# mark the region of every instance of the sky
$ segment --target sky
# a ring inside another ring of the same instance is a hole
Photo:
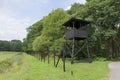
[[[75,2],[84,4],[85,2],[85,0],[0,0],[0,40],[12,40],[14,39],[23,40],[23,38],[25,38],[27,34],[26,28],[27,28],[39,20],[43,18],[43,17],[48,15],[51,11],[56,9],[58,8],[62,8],[66,10],[70,8],[71,6],[71,4],[75,3]]]

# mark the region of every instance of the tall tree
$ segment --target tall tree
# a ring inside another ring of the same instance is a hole
[[[22,42],[19,40],[12,40],[10,41],[0,40],[0,51],[22,51]]]
[[[19,51],[17,52],[22,51],[22,42],[19,40],[11,40],[10,44],[11,46],[11,51]]]
[[[49,49],[57,46],[53,45],[55,44],[55,41],[60,39],[64,37],[64,27],[63,29],[62,25],[69,17],[69,15],[62,9],[58,9],[53,11],[48,15],[49,16],[44,17],[43,22],[43,27],[42,34],[34,40],[33,45],[33,49],[36,50],[43,50],[44,47],[47,47],[45,48],[49,47]]]
[[[3,40],[5,41],[1,40],[0,41],[0,51],[10,51],[11,50],[10,41]]]
[[[28,28],[27,27],[27,32],[28,32],[27,36],[23,41],[23,50],[26,51],[32,51],[32,43],[37,36],[41,35],[41,31],[43,26],[42,25],[42,21],[41,20],[37,22]]]
[[[87,2],[82,6],[84,7],[80,6],[82,4],[75,4],[77,3],[73,4],[73,5],[69,11],[68,9],[68,13],[75,16],[76,17],[87,20],[89,20],[94,23],[91,26],[92,30],[91,33],[92,34],[91,38],[90,38],[92,42],[89,44],[93,44],[88,47],[92,47],[95,52],[92,53],[96,53],[99,54],[103,56],[107,54],[107,56],[113,58],[111,57],[115,57],[116,53],[117,54],[115,49],[116,46],[119,42],[119,37],[118,35],[119,31],[119,27],[115,27],[116,23],[120,23],[120,1],[118,0],[112,1],[114,0],[87,0]],[[94,50],[94,48],[98,48],[96,49],[97,51]],[[73,12],[72,14],[69,12]],[[103,55],[100,53],[104,53]],[[95,44],[94,46],[92,45]]]

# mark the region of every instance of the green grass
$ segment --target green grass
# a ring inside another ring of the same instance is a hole
[[[6,73],[0,73],[0,80],[109,80],[108,77],[109,72],[108,65],[109,62],[105,61],[95,61],[92,63],[91,64],[87,63],[76,63],[72,65],[67,61],[66,66],[66,72],[63,72],[62,67],[62,62],[61,60],[58,66],[58,68],[56,68],[53,66],[53,62],[52,58],[50,64],[46,64],[48,63],[46,62],[47,63],[41,62],[37,59],[32,56],[28,55],[24,53],[24,54],[20,55],[22,56],[22,59],[20,61],[20,65],[18,65],[12,69],[16,68],[15,69],[18,71],[11,70],[10,72]],[[71,71],[73,71],[73,76],[71,76]]]
[[[15,66],[18,66],[20,64],[21,60],[20,59],[22,54],[14,52],[9,53],[11,52],[0,52],[0,73],[4,73],[12,71],[10,72],[15,71],[19,70],[15,68],[17,67]]]
[[[0,62],[5,60],[6,59],[10,58],[16,54],[17,53],[13,54],[15,52],[0,52]]]

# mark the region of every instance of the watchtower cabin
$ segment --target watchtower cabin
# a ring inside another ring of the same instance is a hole
[[[71,27],[71,30],[68,30],[65,35],[65,38],[68,40],[74,39],[77,40],[82,40],[88,38],[88,34],[87,27],[86,27],[89,23],[90,25],[90,22],[78,19],[72,18],[71,19],[64,23],[63,26],[67,27]]]
[[[85,47],[86,51],[85,53],[87,53],[89,62],[90,62],[90,58],[88,46],[88,36],[87,25],[91,23],[88,21],[83,20],[74,18],[71,18],[71,19],[64,23],[63,26],[64,26],[68,29],[65,34],[66,43],[65,46],[66,47],[65,50],[67,50],[69,51],[66,51],[67,52],[70,51],[69,52],[71,56],[71,64],[75,63],[74,62],[74,58],[78,53],[82,52]],[[81,45],[79,45],[79,41],[82,40],[83,40],[83,44]],[[71,43],[68,43],[68,40],[71,40]],[[67,53],[62,53],[65,54]]]

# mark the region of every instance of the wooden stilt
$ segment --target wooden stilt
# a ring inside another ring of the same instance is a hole
[[[63,71],[66,72],[65,60],[65,46],[64,44],[63,51]]]
[[[55,66],[56,67],[57,67],[60,60],[60,57],[59,57]]]

